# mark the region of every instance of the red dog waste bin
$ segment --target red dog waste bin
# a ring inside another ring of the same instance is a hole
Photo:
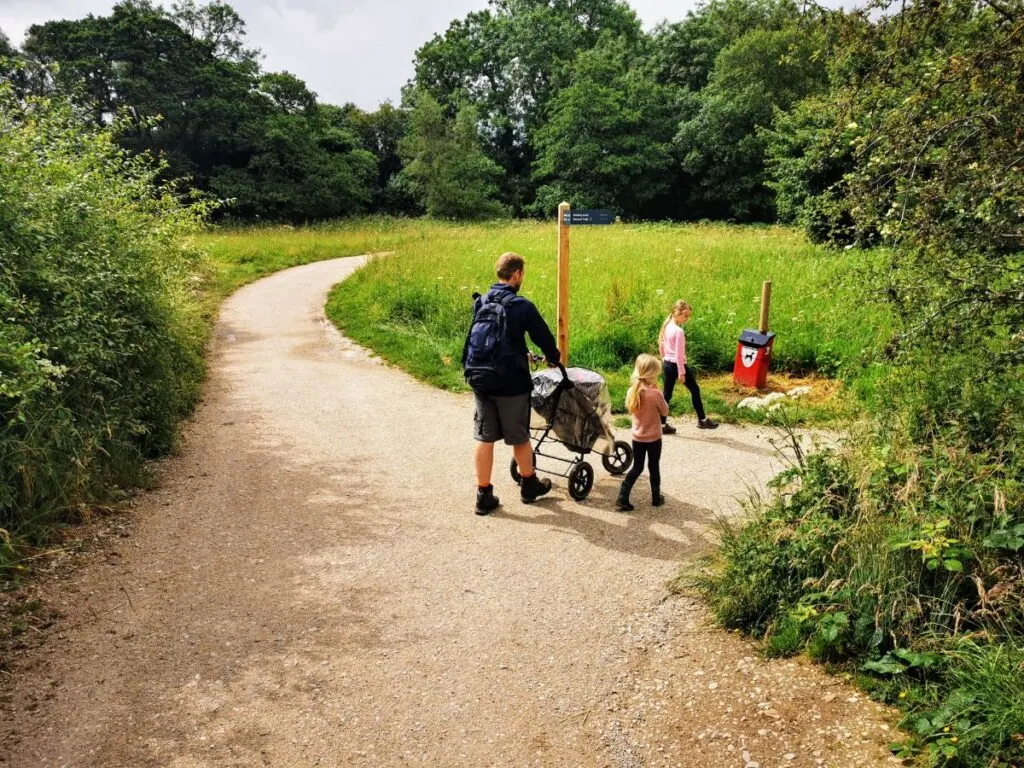
[[[774,332],[761,333],[757,330],[747,329],[740,334],[734,367],[734,380],[736,384],[749,388],[764,389],[770,366],[771,354],[775,336]]]

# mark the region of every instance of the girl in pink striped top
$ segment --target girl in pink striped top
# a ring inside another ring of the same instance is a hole
[[[671,401],[675,383],[680,378],[680,371],[684,373],[683,381],[691,396],[691,400],[698,419],[698,427],[702,429],[715,429],[719,424],[706,417],[698,384],[692,370],[686,363],[686,339],[683,327],[692,314],[692,308],[685,300],[677,300],[674,305],[670,314],[663,323],[659,337],[659,351],[663,362],[664,398],[667,403]],[[667,418],[663,418],[662,422],[664,434],[673,434],[677,430],[667,422]]]

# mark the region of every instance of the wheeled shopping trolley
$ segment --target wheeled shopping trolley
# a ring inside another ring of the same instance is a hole
[[[535,413],[543,420],[542,424],[530,424],[534,443],[534,463],[537,471],[567,478],[569,495],[579,502],[587,497],[594,483],[594,467],[584,458],[593,451],[600,453],[603,466],[611,474],[617,476],[627,471],[633,460],[632,446],[627,442],[615,439],[611,423],[611,403],[606,382],[601,375],[588,369],[559,367],[555,369],[540,370],[534,374],[531,404]],[[544,451],[544,447],[553,443],[561,445],[573,456],[569,458]],[[514,458],[510,468],[513,479],[519,484],[521,478]],[[545,465],[560,467],[562,472],[538,464],[537,457],[543,457]]]

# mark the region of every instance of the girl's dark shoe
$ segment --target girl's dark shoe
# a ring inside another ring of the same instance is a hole
[[[620,488],[616,501],[616,509],[619,511],[634,511],[634,506],[630,503],[629,498],[634,482],[627,476],[624,480]]]
[[[652,496],[652,507],[659,507],[665,505],[665,497],[658,492],[655,492]]]
[[[490,485],[485,488],[478,487],[475,514],[480,515],[487,515],[500,505],[500,499],[493,494],[493,486]]]
[[[698,421],[698,429],[715,429],[719,426],[717,422],[715,422],[709,418],[705,418]]]
[[[667,422],[662,424],[662,430],[663,434],[675,434],[678,430],[673,426]]]
[[[546,494],[551,490],[551,480],[547,478],[540,480],[535,473],[528,477],[523,477],[521,481],[521,500],[525,503],[530,503],[536,500],[537,498]]]

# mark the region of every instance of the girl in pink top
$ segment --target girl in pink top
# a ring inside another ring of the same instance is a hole
[[[692,370],[686,363],[686,339],[683,327],[692,314],[692,308],[685,300],[677,300],[674,305],[670,314],[663,323],[659,337],[659,349],[663,364],[664,386],[664,397],[667,403],[671,401],[675,383],[679,378],[681,370],[684,375],[684,384],[690,393],[692,403],[698,419],[698,427],[702,429],[714,429],[719,425],[707,417],[703,406],[699,387]],[[667,423],[667,417],[662,419],[663,431],[667,434],[674,434],[677,430]]]
[[[626,399],[626,407],[632,417],[632,428],[633,464],[622,484],[616,502],[616,508],[621,511],[632,511],[635,507],[629,502],[630,491],[644,469],[645,459],[648,463],[652,496],[652,505],[656,507],[664,505],[664,498],[660,492],[660,460],[662,445],[662,420],[668,415],[668,405],[657,386],[657,379],[662,365],[658,358],[642,353],[637,359]]]

